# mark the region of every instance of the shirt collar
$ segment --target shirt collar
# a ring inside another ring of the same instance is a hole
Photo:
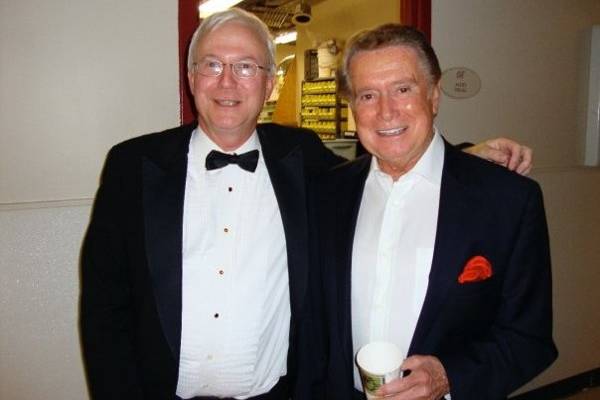
[[[440,132],[438,128],[434,126],[434,132],[432,140],[425,152],[420,158],[412,169],[405,174],[408,176],[419,176],[433,184],[439,186],[441,182],[442,171],[444,162],[444,143]],[[372,157],[369,174],[369,176],[380,174],[386,174],[380,170],[378,161],[376,157]]]
[[[261,150],[261,148],[256,129],[252,133],[250,137],[240,147],[233,151],[225,151],[222,149],[198,126],[192,133],[189,148],[188,158],[196,160],[203,164],[205,161],[206,157],[210,151],[214,150],[229,154],[234,154],[232,153],[240,154],[254,150]],[[262,163],[262,154],[259,153],[259,163]]]

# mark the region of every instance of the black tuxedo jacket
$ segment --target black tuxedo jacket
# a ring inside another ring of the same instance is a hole
[[[458,151],[446,143],[434,253],[426,296],[410,346],[409,354],[434,355],[440,359],[448,375],[453,400],[503,398],[537,374],[554,360],[557,354],[552,338],[551,277],[547,229],[540,187],[534,182],[500,167]],[[367,155],[335,168],[320,181],[312,198],[312,253],[319,268],[312,285],[316,311],[320,311],[326,337],[318,339],[322,356],[318,366],[322,385],[318,397],[345,400],[352,398],[354,357],[352,345],[351,318],[351,267],[354,233],[364,185],[368,174],[371,157]],[[478,282],[460,284],[457,280],[467,261],[475,255],[485,256],[492,264],[493,274],[491,278]]]
[[[175,397],[180,352],[181,324],[182,236],[183,209],[188,147],[193,126],[189,125],[132,139],[113,147],[108,155],[82,252],[81,328],[83,351],[90,392],[93,399],[171,399]],[[258,126],[257,130],[265,161],[279,206],[284,228],[288,260],[291,309],[290,349],[288,356],[288,376],[296,399],[309,398],[298,367],[309,352],[296,351],[300,346],[298,338],[308,337],[298,333],[303,329],[312,330],[305,306],[308,278],[308,253],[307,182],[312,177],[342,160],[325,148],[315,134],[309,131],[269,124]],[[299,368],[305,372],[311,368]]]

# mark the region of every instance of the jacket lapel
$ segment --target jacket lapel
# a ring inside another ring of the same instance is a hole
[[[308,271],[308,233],[307,210],[306,183],[305,171],[302,150],[299,145],[285,142],[277,135],[281,132],[271,132],[267,126],[258,126],[257,130],[265,162],[275,194],[280,212],[284,229],[288,261],[288,268],[292,317],[299,315],[307,287]]]
[[[422,353],[429,354],[434,351],[433,347],[436,342],[434,325],[440,315],[441,307],[445,304],[449,290],[456,280],[464,263],[464,258],[468,251],[467,235],[477,199],[473,199],[474,194],[461,181],[460,175],[463,171],[456,165],[455,156],[458,151],[445,142],[445,158],[440,191],[440,200],[434,251],[425,300],[415,329],[408,354]]]
[[[371,158],[370,156],[364,156],[354,161],[342,182],[335,186],[336,194],[334,208],[336,212],[336,218],[334,224],[336,228],[335,237],[336,248],[335,263],[338,269],[334,272],[338,278],[333,281],[339,282],[338,293],[338,319],[339,337],[343,339],[342,347],[344,351],[345,365],[353,366],[353,351],[351,313],[351,284],[352,258],[355,230],[365,184],[368,175]],[[352,374],[352,368],[349,373]]]
[[[160,321],[167,341],[176,360],[179,360],[181,333],[181,322],[182,238],[183,210],[187,165],[187,151],[193,126],[183,127],[183,132],[174,133],[168,144],[160,149],[160,154],[154,157],[148,156],[142,159],[143,206],[144,218],[146,254]]]

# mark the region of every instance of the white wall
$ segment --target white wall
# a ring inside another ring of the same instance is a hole
[[[99,168],[109,147],[117,142],[140,133],[176,125],[178,121],[178,44],[176,3],[157,0],[83,0],[79,1],[61,0],[0,0],[0,203],[54,200],[91,197],[96,189]]]
[[[50,204],[46,207],[5,209],[0,211],[0,272],[2,276],[0,286],[0,399],[22,400],[47,399],[82,400],[87,396],[79,345],[77,317],[78,313],[79,279],[78,257],[81,239],[87,225],[90,206],[73,204],[59,208]]]
[[[438,120],[447,130],[450,138],[458,140],[474,140],[484,135],[514,135],[536,149],[536,166],[575,165],[578,159],[579,131],[579,111],[582,95],[579,82],[582,78],[583,50],[586,34],[593,24],[600,24],[600,2],[593,0],[526,0],[460,0],[454,1],[434,0],[432,7],[432,40],[443,68],[465,66],[477,72],[482,80],[482,89],[476,97],[466,100],[455,100],[445,97],[442,106],[442,112]]]
[[[600,237],[600,214],[598,210],[598,199],[600,199],[600,170],[595,168],[571,167],[540,168],[531,175],[541,184],[543,189],[550,236],[553,270],[554,336],[559,352],[559,358],[552,366],[520,391],[521,392],[600,367],[600,314],[597,309],[600,302],[600,247],[598,241]]]
[[[443,96],[440,114],[437,121],[451,141],[477,141],[499,135],[508,135],[535,148],[535,166],[532,177],[540,182],[544,192],[553,259],[555,337],[561,355],[553,366],[520,391],[532,389],[600,366],[600,314],[597,310],[600,299],[600,215],[597,204],[600,194],[600,169],[578,167],[584,134],[580,120],[586,94],[582,82],[586,77],[586,39],[592,24],[600,24],[600,3],[596,0],[485,0],[432,0],[432,40],[443,69],[454,67],[467,67],[477,72],[482,80],[481,92],[471,99],[456,100]]]
[[[78,0],[0,0],[0,399],[22,400],[39,399],[81,400],[87,397],[80,352],[77,322],[79,283],[78,257],[83,234],[88,222],[91,202],[105,154],[110,146],[129,137],[177,125],[179,121],[177,2],[161,0]]]

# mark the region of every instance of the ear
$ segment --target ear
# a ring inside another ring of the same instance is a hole
[[[348,121],[353,120],[353,123],[355,131],[355,137],[357,137],[360,141],[360,133],[359,133],[357,128],[360,123],[357,119],[358,114],[356,112],[356,106],[354,100],[354,96],[347,96],[346,99],[348,106]]]
[[[195,74],[190,71],[187,72],[188,83],[190,90],[193,96],[194,90]]]
[[[265,96],[264,101],[266,102],[270,97],[273,90],[275,86],[276,79],[276,75],[274,73],[273,76],[267,76],[266,78],[265,91]]]
[[[432,89],[431,93],[431,97],[432,111],[434,116],[437,116],[439,108],[439,104],[441,99],[441,88],[439,80],[434,86]]]

